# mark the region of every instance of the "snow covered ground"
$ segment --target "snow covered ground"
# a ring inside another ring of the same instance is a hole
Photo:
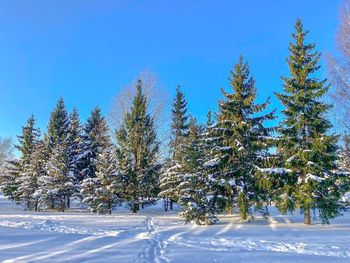
[[[269,222],[259,218],[252,222],[240,222],[238,218],[233,216],[222,216],[218,224],[206,227],[197,226],[190,224],[185,225],[175,212],[162,212],[161,206],[148,208],[138,214],[132,214],[123,209],[117,210],[110,216],[91,215],[86,210],[76,209],[63,213],[36,213],[28,212],[0,196],[0,261],[5,262],[176,262],[184,263],[189,262],[305,262],[350,262],[350,212],[333,221],[331,225],[322,225],[318,223],[311,226],[303,225],[302,218],[299,214],[280,216],[275,210]]]

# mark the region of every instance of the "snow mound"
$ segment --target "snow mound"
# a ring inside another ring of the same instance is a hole
[[[90,229],[79,227],[73,226],[75,227],[68,226],[61,222],[58,222],[47,219],[43,221],[37,223],[33,221],[13,221],[4,219],[0,219],[0,226],[25,229],[30,230],[35,230],[53,232],[72,234],[92,235],[95,236],[118,236],[119,231],[107,231],[96,229]]]

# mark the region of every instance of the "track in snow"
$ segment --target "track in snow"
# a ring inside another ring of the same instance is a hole
[[[146,229],[146,232],[141,233],[137,236],[147,239],[148,243],[146,248],[140,253],[136,262],[147,262],[164,263],[169,262],[168,258],[165,255],[165,250],[168,243],[160,238],[159,232],[157,231],[158,227],[154,224],[154,217],[147,217],[144,221],[144,225]]]

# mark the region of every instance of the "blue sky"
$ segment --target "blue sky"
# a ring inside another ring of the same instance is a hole
[[[204,119],[208,107],[215,111],[221,87],[228,87],[229,70],[237,60],[239,54],[243,54],[250,64],[252,73],[256,80],[260,100],[265,99],[274,92],[282,90],[280,76],[288,74],[286,59],[288,52],[288,45],[296,18],[301,18],[305,26],[310,32],[308,39],[316,43],[318,50],[324,53],[334,51],[334,38],[338,21],[338,11],[342,0],[263,0],[191,1],[187,0],[167,1],[163,0],[115,1],[100,0],[94,1],[85,0],[63,1],[25,1],[2,0],[0,7],[0,136],[14,136],[21,132],[21,127],[32,112],[37,118],[39,127],[45,131],[50,113],[59,97],[63,97],[69,110],[74,106],[78,107],[84,121],[88,115],[90,110],[98,104],[106,115],[114,97],[122,87],[129,83],[142,71],[149,70],[157,74],[162,84],[173,95],[177,84],[181,84],[189,102],[189,111],[200,119]],[[272,97],[272,107],[279,107],[277,100]],[[325,72],[321,71],[321,76],[325,76]]]

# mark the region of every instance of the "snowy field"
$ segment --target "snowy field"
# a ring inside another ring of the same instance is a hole
[[[300,215],[279,216],[277,212],[268,223],[260,217],[252,222],[241,222],[235,216],[222,216],[218,224],[206,227],[197,226],[190,224],[185,225],[175,212],[166,213],[162,211],[160,206],[147,209],[138,214],[132,214],[122,209],[114,211],[113,215],[102,216],[89,214],[85,209],[73,209],[64,213],[30,213],[0,196],[0,261],[5,262],[177,262],[181,263],[192,262],[321,262],[350,262],[350,213],[333,221],[331,225],[323,225],[316,223],[311,226],[304,226]]]

